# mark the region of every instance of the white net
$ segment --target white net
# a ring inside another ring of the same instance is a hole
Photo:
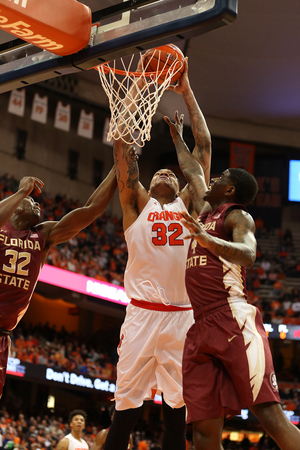
[[[131,58],[127,68],[123,59],[119,59],[122,65],[122,70],[116,68],[116,60],[110,66],[108,63],[97,66],[101,82],[109,100],[109,105],[111,112],[111,116],[107,138],[108,142],[112,139],[120,139],[129,144],[135,144],[140,147],[144,146],[146,141],[150,141],[150,135],[152,124],[152,118],[156,111],[160,100],[164,92],[171,83],[173,78],[182,68],[183,62],[178,63],[178,59],[167,58],[163,63],[160,59],[161,52],[156,52],[155,64],[152,60],[153,54],[149,59],[146,65],[142,64],[142,70],[139,72],[134,72],[130,70],[133,64],[134,54]],[[157,67],[157,71],[146,71],[151,66]]]

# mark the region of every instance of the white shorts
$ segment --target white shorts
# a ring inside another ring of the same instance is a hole
[[[117,367],[117,388],[115,393],[116,409],[121,410],[140,407],[145,399],[153,399],[155,395],[163,393],[164,400],[171,408],[179,408],[184,405],[182,389],[182,358],[184,345],[187,332],[194,322],[192,310],[184,311],[152,311],[128,304],[126,316],[120,332],[120,343],[118,348],[119,360]]]

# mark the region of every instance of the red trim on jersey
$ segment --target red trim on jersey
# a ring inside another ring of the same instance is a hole
[[[151,399],[154,400],[157,390],[152,388],[151,389]]]
[[[173,305],[167,305],[160,303],[155,303],[137,300],[135,299],[131,299],[131,304],[134,306],[139,307],[145,309],[159,311],[172,311],[170,312],[179,311],[185,311],[190,310],[193,308],[191,307],[180,307]]]

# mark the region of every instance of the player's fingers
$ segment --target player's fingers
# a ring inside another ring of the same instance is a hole
[[[187,221],[190,222],[195,222],[195,221],[192,216],[191,216],[185,211],[180,211],[181,216]]]
[[[189,234],[191,235],[188,235],[182,238],[185,239],[187,240],[188,239],[193,239],[195,235],[193,234]]]
[[[186,219],[181,219],[180,221],[191,233],[195,231],[194,230],[190,223],[185,220]]]
[[[137,161],[139,158],[138,154],[137,154],[135,149],[133,148],[131,148],[129,152],[130,155],[133,160],[133,161]]]
[[[184,60],[184,70],[185,68],[184,72],[187,72],[188,70],[188,57],[185,57]]]
[[[187,212],[183,210],[181,211],[180,212],[181,216],[186,217],[187,216]]]
[[[177,86],[171,85],[169,85],[166,90],[173,90],[174,91],[176,87]]]
[[[44,182],[36,177],[32,177],[34,181],[34,183],[41,187],[45,186],[44,185]]]

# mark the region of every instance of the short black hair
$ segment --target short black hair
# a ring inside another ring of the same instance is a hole
[[[233,183],[235,187],[235,199],[236,203],[239,203],[243,205],[247,205],[251,203],[254,199],[258,191],[258,185],[255,177],[246,170],[241,168],[229,168],[230,178]]]
[[[68,423],[70,424],[74,416],[79,415],[83,416],[86,422],[87,416],[86,412],[80,409],[77,409],[70,412],[69,417],[69,421]]]

